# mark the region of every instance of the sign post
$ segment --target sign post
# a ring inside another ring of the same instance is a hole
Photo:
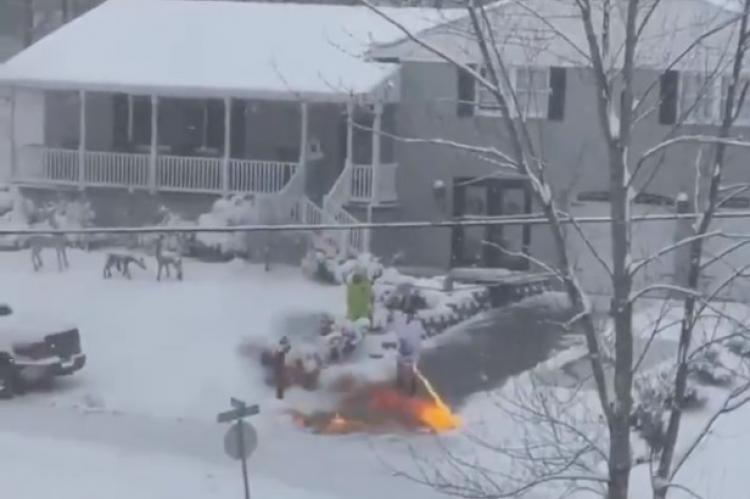
[[[244,495],[245,499],[250,499],[250,494],[247,469],[247,459],[257,447],[258,437],[256,430],[251,424],[244,422],[244,418],[258,414],[260,410],[258,405],[254,405],[248,406],[245,402],[231,397],[230,402],[233,408],[217,415],[217,422],[222,423],[233,422],[226,434],[224,438],[224,444],[225,452],[232,458],[241,461],[244,490]]]

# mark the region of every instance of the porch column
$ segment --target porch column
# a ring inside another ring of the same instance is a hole
[[[151,134],[150,151],[149,174],[149,188],[151,193],[155,193],[157,189],[157,177],[156,172],[157,166],[158,144],[158,115],[159,111],[158,106],[158,97],[155,95],[151,95]]]
[[[305,195],[307,191],[307,165],[308,143],[308,103],[304,101],[300,103],[301,122],[299,163],[298,168],[300,169],[301,183],[301,194]]]
[[[353,122],[354,104],[351,98],[347,103],[347,125],[346,148],[346,153],[345,168],[350,167],[353,162]]]
[[[127,96],[127,102],[128,106],[127,113],[127,130],[128,144],[132,144],[133,140],[134,114],[134,100],[133,95],[129,94]]]
[[[16,88],[11,88],[10,119],[9,133],[11,161],[11,170],[10,174],[12,180],[16,180],[20,177],[17,146],[16,141]],[[28,174],[30,172],[24,172],[24,174]]]
[[[346,182],[344,195],[346,198],[343,202],[339,199],[335,199],[334,201],[342,204],[347,201],[351,196],[352,177],[353,153],[353,138],[354,116],[354,102],[351,97],[347,102],[346,112],[347,112],[346,156],[344,168],[341,175],[346,175],[345,180]],[[340,241],[339,246],[342,250],[347,247],[346,243],[352,231],[340,231]],[[369,251],[369,233],[367,230],[364,235],[365,241],[365,248]]]
[[[379,182],[381,159],[381,140],[382,122],[383,104],[378,102],[374,106],[374,115],[372,129],[372,142],[370,180],[370,193],[367,211],[367,219],[368,223],[373,223],[373,208],[379,201]],[[370,251],[370,247],[372,238],[371,232],[372,228],[367,230],[367,251]]]
[[[224,121],[224,152],[222,165],[221,180],[222,191],[224,195],[228,195],[230,186],[229,183],[229,168],[231,149],[231,122],[232,100],[229,96],[224,99],[224,108],[225,112]]]
[[[85,185],[85,170],[86,148],[86,132],[87,128],[86,117],[86,92],[82,90],[79,93],[79,136],[78,159],[78,179],[79,189],[83,189]]]

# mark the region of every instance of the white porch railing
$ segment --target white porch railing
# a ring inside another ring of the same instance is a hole
[[[373,168],[371,164],[359,165],[353,165],[350,173],[351,181],[351,185],[350,198],[352,202],[364,203],[368,203],[373,196],[380,203],[393,203],[397,201],[396,179],[397,163],[379,164],[378,184],[373,193]]]
[[[271,193],[280,191],[292,178],[298,170],[298,164],[290,162],[247,160],[231,159],[229,163],[229,191]]]
[[[34,146],[30,146],[20,149],[19,154],[19,171],[14,172],[16,179],[27,181],[43,180],[51,184],[74,184],[78,182],[78,152],[74,150],[52,149]]]
[[[139,187],[143,188],[148,187],[149,156],[144,154],[136,154],[101,152],[86,152],[85,157],[85,167],[84,178],[86,183],[90,185],[108,186]],[[77,169],[77,151],[74,160]]]
[[[41,146],[27,146],[19,149],[18,168],[14,175],[14,181],[39,185],[56,185],[136,188],[183,192],[224,193],[222,178],[224,170],[224,158],[189,157],[169,155],[158,155],[156,159],[155,185],[149,186],[151,159],[150,154],[89,151],[83,152],[84,164],[83,177],[80,177],[79,164],[80,154],[78,150],[64,149]],[[238,159],[230,159],[227,171],[227,192],[273,194],[282,192],[300,172],[297,163]]]
[[[157,157],[157,189],[161,190],[176,191],[217,192],[221,191],[222,160],[216,158],[186,157],[165,155]]]
[[[329,200],[324,202],[324,208],[320,208],[304,195],[298,201],[293,214],[293,218],[296,222],[311,225],[327,224],[331,225],[342,224],[356,224],[361,222],[342,208]],[[350,230],[334,230],[326,231],[326,236],[337,242],[339,249],[348,255],[356,255],[365,251],[365,232],[361,229],[352,229]]]

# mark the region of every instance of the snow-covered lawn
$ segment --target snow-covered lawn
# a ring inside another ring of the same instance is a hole
[[[270,335],[283,315],[300,311],[344,313],[344,287],[322,286],[304,279],[299,269],[278,267],[266,274],[261,267],[238,262],[211,264],[186,261],[184,282],[155,281],[153,263],[146,273],[136,268],[132,282],[119,278],[104,280],[101,275],[104,254],[70,251],[71,270],[58,274],[51,253],[45,254],[47,267],[38,274],[32,272],[28,252],[0,253],[0,299],[19,309],[78,324],[89,363],[82,371],[60,381],[52,392],[31,394],[3,403],[0,412],[0,446],[30,450],[2,453],[3,486],[8,485],[6,469],[43,467],[45,479],[24,488],[29,473],[20,474],[11,482],[14,499],[60,497],[62,484],[79,487],[65,499],[101,498],[101,487],[133,492],[129,497],[191,498],[238,497],[240,480],[239,465],[222,454],[223,426],[215,422],[216,413],[228,409],[230,396],[261,404],[261,414],[253,419],[259,433],[260,444],[250,463],[251,478],[260,481],[255,497],[302,497],[273,487],[278,484],[305,491],[304,497],[379,499],[386,496],[397,497],[406,491],[416,499],[435,497],[435,493],[394,478],[372,447],[375,442],[392,449],[395,444],[385,437],[321,437],[303,433],[280,411],[284,408],[262,382],[256,365],[238,354],[238,347],[246,338]],[[389,465],[400,461],[399,451],[389,451]],[[162,477],[152,485],[149,477]],[[39,462],[39,453],[49,455]]]
[[[7,496],[21,499],[51,497],[77,499],[96,499],[104,497],[115,499],[154,499],[205,498],[235,499],[242,496],[242,487],[235,470],[215,464],[211,465],[192,459],[174,455],[150,453],[146,454],[121,450],[107,446],[82,442],[69,442],[32,436],[20,436],[4,432],[0,436],[0,446],[6,459],[2,459],[3,491]],[[257,498],[270,497],[288,499],[318,499],[322,497],[308,490],[291,487],[279,482],[265,478],[254,478],[251,491]]]
[[[243,340],[273,335],[283,317],[300,312],[344,312],[344,287],[319,285],[305,279],[298,268],[278,267],[266,274],[261,267],[237,262],[226,264],[204,264],[187,260],[185,281],[155,282],[153,264],[146,273],[136,268],[133,281],[101,278],[102,253],[70,252],[71,269],[63,274],[55,271],[50,254],[45,255],[49,267],[39,274],[32,273],[28,252],[0,253],[0,300],[51,319],[65,319],[78,324],[89,363],[82,372],[60,381],[52,392],[30,394],[0,405],[0,440],[3,489],[17,499],[56,497],[63,499],[92,499],[101,497],[207,499],[241,497],[239,465],[222,454],[223,426],[215,422],[216,413],[227,409],[230,396],[261,404],[261,415],[252,418],[260,437],[260,445],[250,461],[250,478],[255,498],[378,499],[385,497],[436,498],[440,494],[393,475],[392,469],[413,470],[414,462],[407,443],[424,459],[431,461],[435,447],[430,436],[316,436],[302,432],[281,412],[290,404],[301,404],[303,393],[292,391],[284,402],[275,401],[272,391],[262,383],[257,366],[237,353]],[[678,477],[678,481],[708,498],[739,498],[750,486],[750,475],[744,472],[743,450],[750,447],[749,407],[723,418]],[[494,405],[497,399],[478,393],[461,410],[465,430],[508,442],[521,431]],[[460,435],[446,435],[443,442],[456,452],[481,457],[483,464],[508,470],[508,464],[491,452],[479,451]],[[639,466],[633,473],[633,499],[648,497],[647,467]],[[578,354],[574,347],[541,367],[551,372]],[[704,412],[685,418],[685,435],[698,431],[705,419]],[[748,308],[736,306],[725,311],[744,321],[750,314]],[[647,314],[640,313],[636,322],[642,326]],[[591,392],[590,409],[598,411]],[[670,331],[662,339],[669,347]],[[683,498],[677,490],[672,497]]]

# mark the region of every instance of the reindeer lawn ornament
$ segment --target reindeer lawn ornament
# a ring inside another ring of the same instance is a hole
[[[183,278],[183,273],[182,256],[178,253],[164,249],[164,242],[165,238],[163,234],[158,236],[156,243],[156,253],[155,253],[157,264],[157,281],[161,281],[162,270],[164,270],[167,278],[170,278],[170,267],[174,268],[176,274],[176,278],[181,281]]]
[[[144,258],[125,253],[108,253],[105,262],[103,270],[103,278],[108,279],[112,277],[112,268],[115,268],[120,274],[128,279],[132,278],[130,271],[130,265],[134,264],[144,270],[146,270],[146,266]]]
[[[40,270],[43,266],[43,261],[41,255],[42,250],[46,248],[50,248],[55,250],[59,272],[69,268],[69,263],[66,250],[68,243],[65,234],[37,234],[29,237],[27,241],[30,248],[31,261],[35,272]],[[47,219],[51,227],[56,230],[60,228],[56,220],[54,210],[50,208],[47,208],[42,211],[43,217]]]

